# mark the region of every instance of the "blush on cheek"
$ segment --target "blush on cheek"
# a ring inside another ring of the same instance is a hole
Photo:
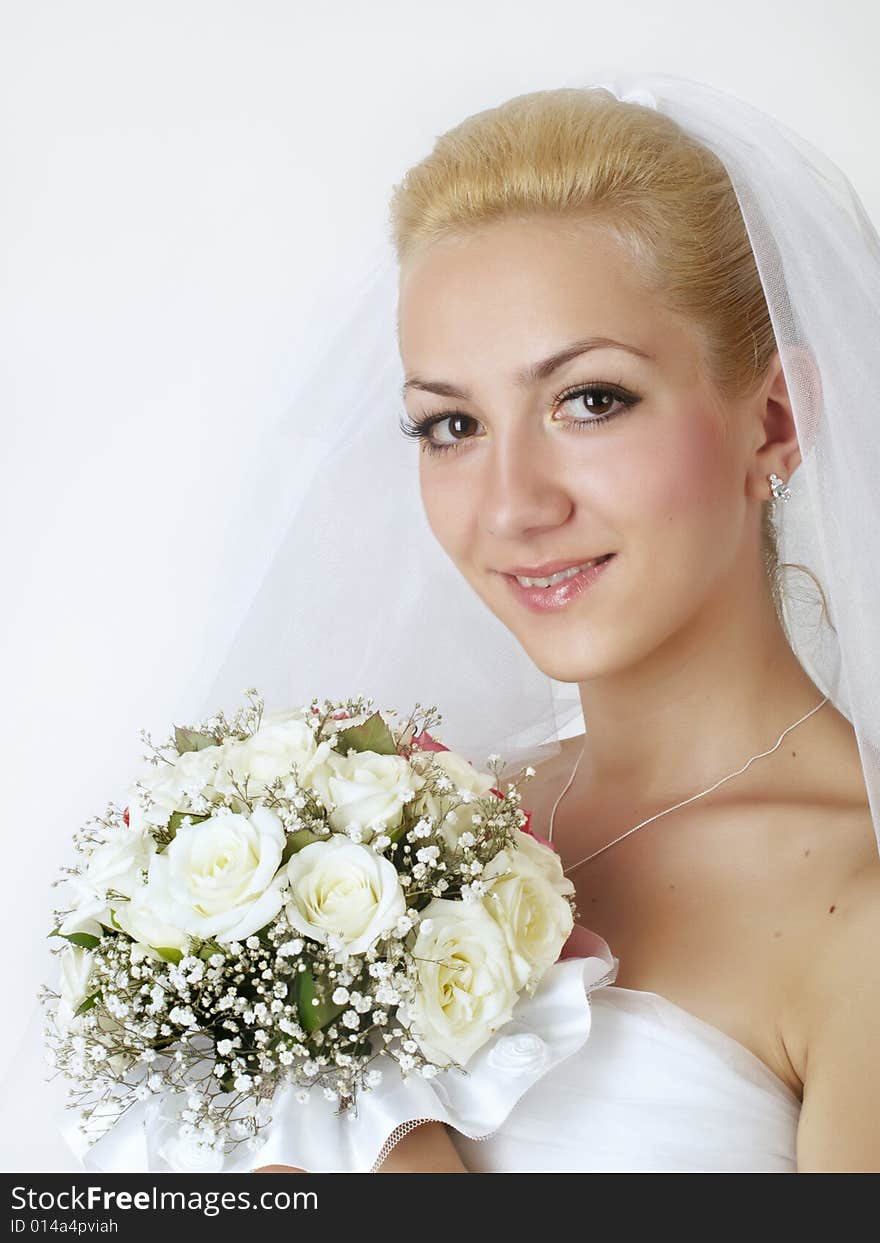
[[[669,521],[696,511],[704,514],[718,508],[719,502],[731,486],[731,455],[717,421],[718,416],[696,409],[676,427],[674,437],[665,439],[662,444],[636,446],[627,464],[630,477],[638,480],[638,503],[645,517],[660,521]]]

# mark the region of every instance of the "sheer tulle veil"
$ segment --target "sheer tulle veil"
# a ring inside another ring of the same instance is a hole
[[[494,751],[516,764],[536,754],[553,754],[561,737],[585,728],[576,684],[559,683],[540,671],[454,568],[429,530],[419,495],[414,446],[400,434],[402,368],[396,341],[397,268],[390,242],[380,238],[349,294],[344,319],[318,325],[318,348],[304,365],[288,414],[264,446],[266,462],[292,461],[305,450],[318,465],[309,485],[292,499],[289,523],[227,652],[205,656],[217,665],[203,711],[240,701],[243,688],[255,685],[267,698],[267,711],[325,696],[370,695],[378,706],[408,711],[415,701],[440,707],[440,738],[479,765]],[[855,727],[875,826],[880,843],[880,652],[873,626],[880,613],[880,564],[875,523],[880,440],[875,404],[880,387],[880,242],[854,188],[842,171],[798,134],[740,98],[675,75],[620,75],[612,81],[586,83],[585,89],[606,89],[629,104],[662,110],[721,159],[735,189],[762,281],[795,415],[802,460],[791,479],[791,500],[772,503],[781,561],[807,567],[823,587],[828,611],[799,572],[784,593],[785,620],[793,648],[812,679]],[[260,533],[243,531],[241,548],[258,547]]]
[[[439,546],[427,523],[420,496],[415,444],[400,433],[402,366],[397,346],[397,265],[390,240],[379,236],[360,268],[337,287],[331,315],[318,315],[298,347],[298,372],[284,416],[265,433],[256,474],[241,480],[240,518],[230,560],[258,558],[264,569],[252,599],[234,601],[235,622],[225,639],[208,642],[188,688],[174,687],[173,703],[194,703],[203,718],[241,706],[245,688],[257,688],[272,712],[320,698],[372,697],[376,706],[407,714],[416,705],[439,708],[443,723],[431,732],[479,766],[497,752],[516,770],[526,759],[555,753],[561,738],[585,728],[577,685],[558,682],[544,674],[472,590]],[[843,171],[795,132],[741,99],[698,82],[665,74],[625,75],[584,84],[584,89],[605,89],[632,106],[659,109],[716,154],[729,172],[755,256],[792,401],[802,458],[790,481],[791,500],[773,505],[781,561],[808,567],[824,590],[827,612],[803,575],[796,575],[784,595],[785,620],[792,646],[811,678],[855,726],[876,835],[880,844],[880,648],[874,627],[880,615],[880,525],[876,521],[880,472],[880,350],[880,239]],[[247,503],[271,488],[284,497],[280,535],[269,536],[262,525],[265,506]],[[190,558],[203,533],[190,531],[171,555]],[[95,790],[94,813],[122,791]],[[39,1033],[37,1005],[28,1030],[28,1057]]]

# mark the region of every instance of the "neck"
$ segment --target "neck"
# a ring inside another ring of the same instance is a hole
[[[646,803],[685,795],[742,765],[750,756],[771,746],[780,733],[823,698],[792,651],[776,614],[769,590],[747,591],[740,589],[715,596],[693,621],[644,659],[619,671],[580,683],[579,687],[586,728],[583,753],[576,780],[614,802],[616,793],[637,791]]]

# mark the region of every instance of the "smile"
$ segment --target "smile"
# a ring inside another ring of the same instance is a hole
[[[505,573],[501,576],[507,581],[516,598],[530,610],[541,612],[565,607],[585,591],[603,575],[616,554],[607,555],[543,578],[535,579]]]

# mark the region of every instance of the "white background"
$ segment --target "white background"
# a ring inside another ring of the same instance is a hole
[[[878,8],[871,0],[739,0],[728,8],[694,2],[445,0],[444,4],[204,0],[4,3],[0,7],[0,449],[2,776],[3,1109],[0,1170],[76,1170],[48,1110],[53,1091],[41,1082],[34,992],[50,963],[45,940],[54,877],[71,831],[115,797],[140,758],[139,728],[162,735],[198,695],[201,645],[229,635],[261,568],[259,548],[246,566],[225,556],[247,467],[259,459],[260,433],[284,415],[292,371],[306,334],[334,314],[333,289],[385,225],[389,189],[442,131],[474,112],[526,91],[605,79],[625,70],[661,71],[697,78],[746,98],[803,134],[847,172],[875,223],[880,221],[880,165],[876,159]],[[285,495],[263,496],[267,548],[284,515]],[[193,553],[184,563],[169,554],[183,539]],[[291,489],[309,466],[290,462]]]

